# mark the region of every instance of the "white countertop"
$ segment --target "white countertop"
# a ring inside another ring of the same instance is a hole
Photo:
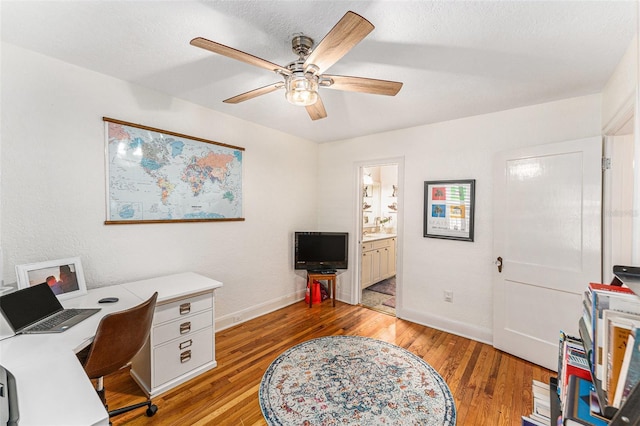
[[[210,291],[222,287],[223,283],[192,272],[186,272],[177,274],[121,284],[126,289],[143,300],[149,299],[156,290],[158,293],[158,298],[157,303],[162,303],[191,294],[197,291]]]
[[[394,238],[398,235],[394,233],[373,233],[371,234],[363,235],[362,242],[367,242],[385,239],[392,238]]]

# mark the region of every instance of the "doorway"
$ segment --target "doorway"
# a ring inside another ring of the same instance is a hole
[[[382,163],[380,164],[368,164],[360,168],[361,185],[360,210],[360,231],[359,257],[360,261],[359,298],[361,305],[390,315],[396,315],[397,293],[398,282],[397,277],[397,253],[399,210],[399,163]]]

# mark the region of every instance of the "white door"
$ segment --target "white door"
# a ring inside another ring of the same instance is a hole
[[[601,269],[601,139],[597,137],[572,141],[529,147],[497,154],[494,164],[494,255],[501,258],[501,272],[496,268],[494,276],[494,310],[493,341],[494,347],[552,370],[557,370],[558,337],[560,330],[578,336],[578,322],[582,313],[582,295],[589,282],[599,282]]]

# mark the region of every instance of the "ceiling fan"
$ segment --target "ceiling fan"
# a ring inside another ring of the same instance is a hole
[[[370,33],[375,28],[368,20],[349,10],[314,49],[314,40],[304,35],[296,35],[292,40],[292,50],[299,58],[283,67],[255,56],[204,38],[198,37],[191,40],[190,44],[224,56],[272,71],[282,76],[284,80],[231,97],[222,102],[235,104],[284,88],[287,101],[293,104],[304,106],[312,120],[326,118],[327,114],[318,92],[319,86],[348,91],[393,96],[397,94],[402,86],[401,82],[346,76],[323,74],[332,66]]]

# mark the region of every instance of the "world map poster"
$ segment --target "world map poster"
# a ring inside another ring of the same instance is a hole
[[[107,165],[107,224],[188,221],[245,220],[242,217],[242,161],[244,148],[229,145],[112,119],[105,117]]]

